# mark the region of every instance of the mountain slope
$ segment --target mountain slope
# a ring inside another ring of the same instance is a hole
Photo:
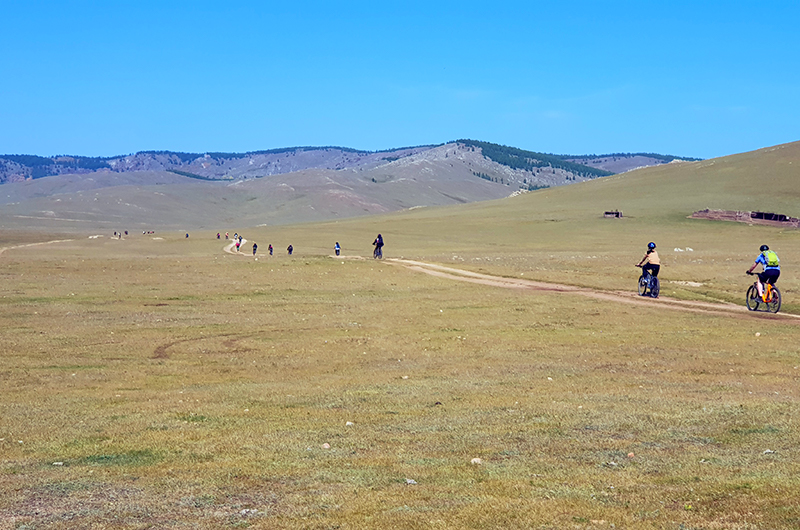
[[[443,145],[406,148],[384,153],[369,153],[337,148],[301,148],[242,154],[217,153],[198,156],[186,153],[149,152],[106,162],[115,167],[83,174],[67,174],[10,183],[0,186],[0,203],[5,205],[0,216],[0,226],[56,227],[60,224],[77,228],[118,229],[174,229],[213,228],[232,221],[242,226],[265,224],[275,225],[340,219],[420,207],[459,204],[495,199],[530,190],[595,179],[608,173],[553,156],[468,139]],[[91,163],[72,160],[75,164],[87,166]],[[32,160],[37,163],[47,160],[39,157]]]
[[[0,189],[0,204],[6,204],[0,217],[5,226],[15,226],[22,220],[30,224],[51,226],[51,221],[120,228],[119,223],[132,227],[210,227],[232,220],[247,224],[284,224],[342,218],[401,210],[415,207],[457,204],[500,198],[531,187],[545,187],[593,177],[590,173],[575,174],[567,167],[538,166],[527,169],[510,167],[484,156],[481,149],[464,143],[454,143],[430,148],[412,148],[394,152],[393,156],[354,154],[336,150],[277,153],[250,156],[244,167],[254,167],[252,171],[310,165],[338,165],[358,159],[358,165],[345,169],[304,169],[296,172],[265,175],[258,178],[214,179],[221,166],[193,167],[168,171],[102,171],[81,175],[62,175],[5,184]],[[177,205],[194,201],[196,208],[168,208],[162,205],[165,200]],[[267,163],[260,156],[280,157]],[[223,168],[229,175],[233,168]],[[238,168],[239,177],[246,170]]]
[[[298,147],[239,153],[190,153],[163,151],[145,151],[125,156],[111,157],[91,157],[69,156],[45,157],[33,155],[0,155],[0,183],[21,181],[63,174],[88,174],[99,172],[175,171],[183,175],[197,178],[227,180],[255,178],[312,169],[370,169],[386,163],[434,149],[441,146],[419,146],[376,152],[371,152],[339,147]],[[676,157],[648,154],[621,154],[594,156],[549,155],[475,140],[460,140],[456,142],[481,151],[484,156],[500,164],[516,169],[538,169],[540,174],[542,168],[550,167],[564,169],[566,173],[591,177],[607,175],[610,167],[616,168],[610,172],[618,172],[641,166],[658,164],[670,161]]]

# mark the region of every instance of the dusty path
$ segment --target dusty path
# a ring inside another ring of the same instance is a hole
[[[226,246],[225,246],[223,250],[228,253],[236,255],[248,255],[242,252],[241,249],[247,241],[247,240],[243,238],[240,245],[240,250],[238,251],[235,250],[235,245],[236,241],[235,240]]]
[[[601,291],[589,288],[530,280],[500,277],[458,269],[441,265],[411,260],[390,258],[384,261],[404,266],[412,270],[443,278],[498,287],[542,291],[572,293],[597,299],[626,303],[641,306],[659,307],[684,311],[772,318],[777,319],[800,320],[800,316],[786,313],[771,314],[760,312],[751,312],[743,305],[721,302],[717,303],[680,300],[663,296],[656,299],[641,297],[636,292],[618,291]]]
[[[41,242],[14,246],[8,247],[4,247],[0,248],[0,255],[7,250],[10,250],[22,248],[35,246],[46,245],[57,243],[75,241],[72,239],[66,239],[64,240],[57,240]]]

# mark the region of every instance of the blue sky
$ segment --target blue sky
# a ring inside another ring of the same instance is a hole
[[[707,2],[493,1],[292,1],[36,1],[0,0],[0,153],[14,154],[111,156],[144,150],[207,151],[245,151],[304,145],[334,145],[373,150],[470,138],[552,153],[654,152],[708,158],[800,139],[800,39],[797,32],[800,2]]]

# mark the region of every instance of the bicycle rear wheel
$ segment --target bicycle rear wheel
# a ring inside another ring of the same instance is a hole
[[[651,284],[650,295],[652,298],[656,298],[659,296],[660,290],[660,283],[657,277],[655,277],[655,276],[651,278]]]
[[[638,294],[641,296],[645,296],[645,295],[647,291],[647,282],[643,275],[639,277],[638,284]]]
[[[751,311],[757,311],[761,302],[761,298],[759,297],[757,289],[755,285],[751,285],[748,289],[746,295],[746,302],[747,308]]]
[[[780,310],[781,304],[781,294],[777,287],[772,286],[772,291],[770,299],[766,303],[767,311],[772,313],[776,313]]]

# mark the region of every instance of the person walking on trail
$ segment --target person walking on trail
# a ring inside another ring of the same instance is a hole
[[[221,234],[219,233],[218,232],[216,238],[219,240],[221,238]]]
[[[237,238],[235,244],[235,245],[237,252],[240,250],[240,244],[241,244],[239,240]]]
[[[337,256],[339,256],[341,248],[339,242],[336,242],[334,248],[336,257]]]
[[[225,237],[226,240],[230,239],[229,238],[229,234],[230,233],[226,232]]]
[[[287,247],[288,255],[290,255],[291,256],[293,252],[293,247],[291,244]]]
[[[258,248],[256,243],[253,243],[252,251],[254,256],[256,255],[257,249]]]
[[[381,234],[378,234],[376,238],[373,243],[375,247],[373,255],[374,258],[382,258],[382,247],[384,246],[384,242]]]
[[[647,244],[647,252],[640,262],[635,266],[642,267],[643,273],[647,272],[654,277],[658,276],[660,269],[660,259],[656,250],[656,245],[653,241]]]
[[[270,244],[269,243],[268,250],[270,255],[273,255],[273,246]]]
[[[777,254],[766,245],[761,245],[760,249],[760,253],[757,257],[753,265],[748,269],[747,273],[751,274],[756,267],[760,264],[763,266],[763,270],[758,276],[757,288],[759,297],[766,303],[763,284],[768,283],[774,285],[780,275],[780,262]]]

